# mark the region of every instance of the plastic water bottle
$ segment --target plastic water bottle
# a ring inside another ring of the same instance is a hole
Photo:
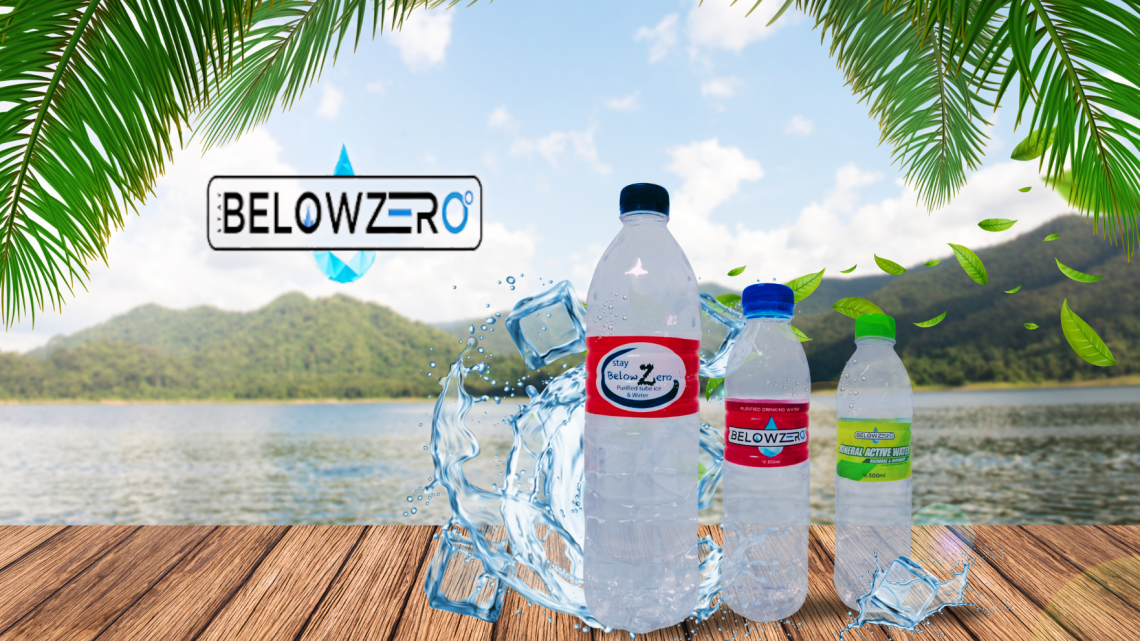
[[[773,621],[792,615],[803,605],[808,589],[808,534],[809,510],[808,412],[811,383],[805,351],[789,326],[794,308],[794,294],[787,285],[758,284],[743,289],[742,306],[747,325],[730,354],[725,385],[726,427],[722,483],[724,512],[724,555],[722,565],[722,599],[735,613],[756,621]]]
[[[623,188],[620,199],[622,229],[603,254],[592,279],[587,300],[587,393],[584,432],[584,473],[583,506],[586,522],[583,549],[584,596],[591,613],[604,626],[641,633],[676,624],[691,615],[697,603],[700,578],[697,545],[698,482],[697,455],[699,450],[698,353],[701,323],[698,282],[681,248],[668,230],[668,192],[658,185],[636,184]]]
[[[840,377],[836,400],[838,422],[835,503],[836,512],[834,585],[841,600],[851,608],[857,608],[857,599],[870,590],[875,565],[887,570],[896,558],[910,555],[912,490],[911,467],[911,424],[913,409],[912,389],[906,369],[894,350],[895,322],[892,317],[880,314],[867,314],[857,318],[855,324],[856,349]],[[888,577],[897,580],[912,577]]]

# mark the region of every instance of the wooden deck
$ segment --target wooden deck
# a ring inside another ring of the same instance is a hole
[[[289,640],[372,641],[457,639],[551,641],[563,639],[627,639],[626,633],[576,629],[578,620],[531,605],[509,590],[498,622],[491,623],[429,608],[423,588],[425,572],[436,544],[431,526],[267,526],[263,527],[159,526],[14,526],[0,528],[0,640]],[[847,635],[850,640],[940,638],[954,640],[1134,639],[1140,629],[1140,526],[978,526],[973,529],[975,553],[984,557],[971,570],[968,596],[981,607],[955,607],[935,616],[921,634],[876,627]],[[747,623],[724,609],[702,625],[682,625],[638,637],[653,640],[834,640],[848,613],[832,589],[833,528],[811,526],[810,590],[804,607],[786,622]],[[945,577],[950,569],[933,560],[966,554],[963,533],[942,527],[914,527],[913,555]],[[719,528],[701,528],[703,533],[719,537]]]

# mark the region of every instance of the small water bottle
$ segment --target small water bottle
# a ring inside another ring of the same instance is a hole
[[[836,398],[838,424],[835,490],[835,554],[834,585],[841,600],[852,609],[857,608],[857,599],[870,590],[875,564],[886,570],[898,556],[910,556],[912,489],[911,466],[911,425],[913,410],[912,388],[906,369],[894,350],[895,320],[884,314],[867,314],[857,318],[855,324],[856,349],[840,377]]]
[[[584,466],[583,507],[585,519],[583,550],[584,597],[591,614],[604,626],[642,633],[679,623],[692,613],[698,601],[700,577],[697,543],[699,422],[698,381],[701,314],[697,280],[683,251],[668,229],[669,195],[661,186],[642,183],[623,188],[620,198],[622,228],[604,253],[595,270],[587,298],[586,410],[583,436]]]
[[[722,565],[722,599],[735,613],[756,621],[772,621],[788,617],[803,605],[808,589],[808,536],[809,508],[808,413],[811,387],[808,364],[803,348],[790,327],[795,297],[787,285],[758,284],[744,288],[742,306],[747,325],[730,354],[725,385],[726,426],[722,486],[724,511],[724,555]]]

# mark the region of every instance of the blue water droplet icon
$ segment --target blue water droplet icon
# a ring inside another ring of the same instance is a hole
[[[508,276],[505,281],[509,284],[514,284],[516,281],[514,277],[512,276]]]
[[[413,502],[413,497],[409,495],[409,496],[406,497],[406,500],[409,502]]]
[[[430,362],[430,367],[435,368],[437,365],[437,363],[433,361],[434,362]],[[422,427],[422,422],[421,425]]]

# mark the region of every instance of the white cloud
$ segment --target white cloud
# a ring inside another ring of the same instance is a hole
[[[677,34],[678,14],[669,14],[654,27],[640,27],[634,35],[634,41],[649,41],[649,62],[653,63],[662,60],[677,41]]]
[[[740,79],[732,77],[726,78],[716,78],[702,83],[701,88],[702,96],[726,99],[734,96],[738,87],[743,83]]]
[[[366,88],[370,93],[381,93],[387,88],[387,83],[382,79],[377,79],[377,80],[367,83]]]
[[[614,98],[607,101],[607,107],[612,110],[626,112],[638,110],[640,107],[638,100],[638,92],[635,92],[628,96],[620,98]]]
[[[177,310],[204,304],[241,312],[261,307],[288,291],[299,291],[312,298],[340,293],[385,305],[404,315],[431,323],[483,314],[487,302],[495,309],[509,308],[526,290],[511,292],[494,284],[508,274],[531,273],[538,235],[533,229],[509,229],[497,222],[485,222],[483,243],[476,252],[379,252],[371,270],[356,283],[341,284],[330,281],[319,271],[310,252],[217,252],[210,249],[203,224],[206,185],[212,176],[229,174],[294,175],[299,172],[281,159],[282,148],[264,129],[257,129],[231,144],[204,154],[198,146],[176,152],[167,172],[156,184],[157,196],[152,196],[137,216],[127,215],[124,230],[113,232],[108,248],[109,268],[100,261],[90,262],[91,280],[68,298],[62,312],[37,312],[35,327],[26,319],[0,335],[0,351],[24,351],[45,343],[52,335],[73,333],[149,302]],[[327,169],[331,175],[340,145],[328,147]],[[356,170],[368,174],[368,168],[357,163]]]
[[[552,165],[558,167],[561,159],[569,152],[573,157],[590,165],[594,171],[603,175],[608,174],[612,168],[599,161],[594,136],[594,130],[591,128],[583,131],[556,131],[537,139],[516,138],[511,148],[511,153],[518,155],[531,155],[536,152],[542,156]]]
[[[814,125],[810,120],[799,115],[795,115],[785,127],[784,132],[789,134],[808,135],[812,134],[814,130]]]
[[[783,3],[774,1],[761,3],[755,12],[745,17],[755,2],[738,2],[733,6],[730,0],[709,0],[701,4],[694,0],[686,22],[687,34],[691,43],[698,47],[729,50],[738,53],[751,43],[765,38],[789,23],[797,21],[800,15],[796,10],[789,11],[770,27],[766,26]]]
[[[488,127],[494,129],[500,129],[512,131],[516,130],[518,126],[517,122],[504,105],[497,108],[490,113],[488,117]]]
[[[402,61],[413,71],[425,70],[442,62],[445,58],[446,50],[451,38],[451,24],[454,12],[444,10],[434,11],[412,11],[410,17],[399,30],[387,35],[387,40],[398,49]]]
[[[1024,195],[1016,190],[1023,185],[1042,185],[1032,163],[1003,162],[970,175],[969,182],[949,206],[931,213],[916,203],[914,191],[902,186],[897,196],[874,202],[862,202],[860,188],[881,181],[885,176],[847,164],[836,171],[833,187],[824,197],[804,207],[793,221],[772,229],[758,229],[743,223],[731,225],[718,221],[714,210],[729,203],[744,182],[757,180],[764,175],[759,163],[734,147],[724,147],[715,139],[670,149],[673,161],[666,169],[684,180],[672,207],[670,228],[685,250],[698,276],[724,282],[723,274],[732,266],[749,265],[748,275],[765,281],[775,277],[780,282],[826,267],[830,275],[857,263],[856,276],[880,273],[874,268],[873,253],[907,266],[950,255],[949,241],[976,249],[1013,239],[1013,234],[993,234],[977,228],[977,221],[991,216],[1018,219],[1016,231],[1026,231],[1068,210],[1063,201],[1050,190],[1036,189]]]
[[[319,117],[334,120],[338,117],[340,109],[344,101],[344,96],[332,83],[324,83],[321,98],[316,114]]]

